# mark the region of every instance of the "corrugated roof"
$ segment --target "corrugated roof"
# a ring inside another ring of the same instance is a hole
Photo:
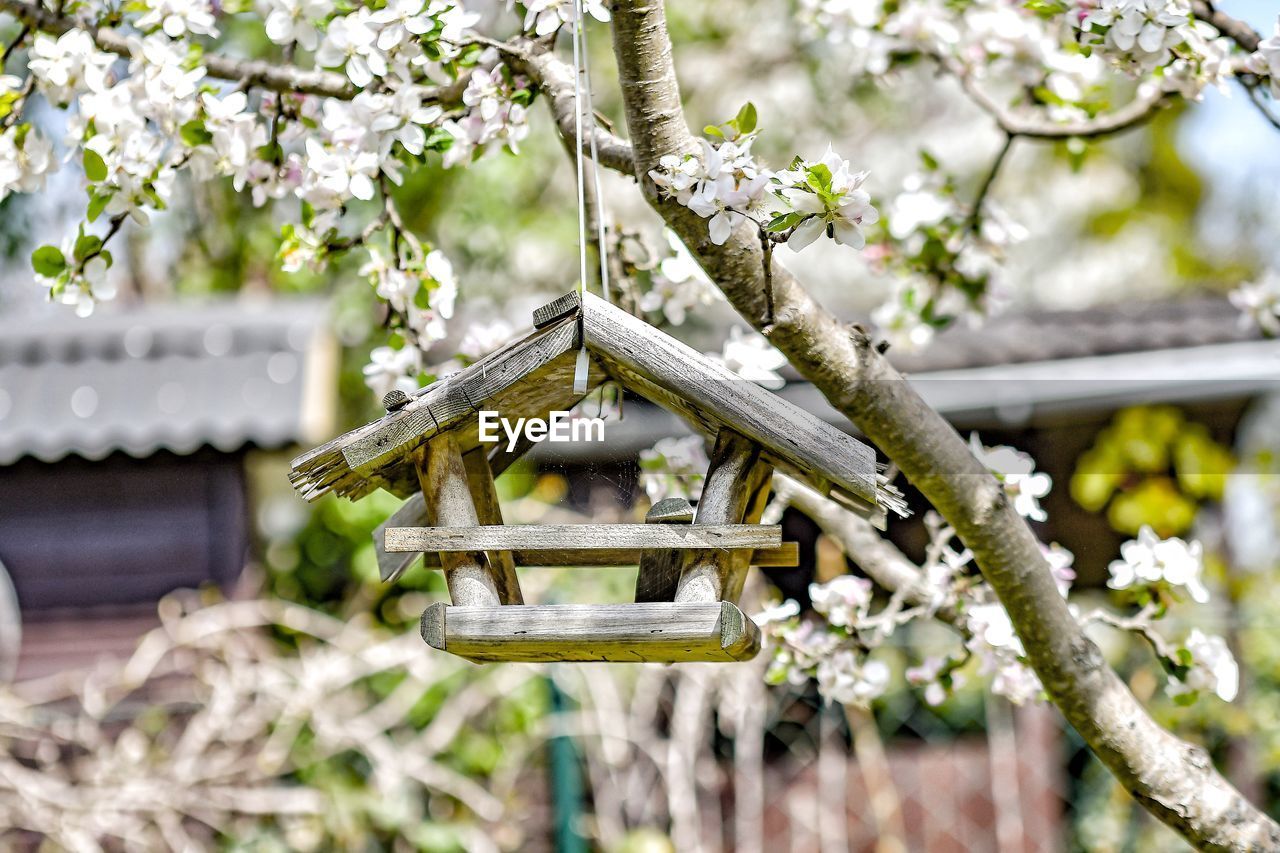
[[[1224,298],[1203,296],[1158,302],[1123,303],[1073,311],[1038,311],[1000,315],[973,329],[960,323],[939,334],[928,347],[915,354],[891,349],[888,358],[905,373],[927,372],[1183,348],[1261,339],[1259,329],[1240,323],[1240,312]]]
[[[93,460],[117,451],[143,457],[161,448],[184,454],[206,445],[227,451],[249,444],[273,446],[312,441],[331,430],[334,346],[326,329],[324,305],[314,300],[227,301],[167,304],[80,319],[68,313],[0,318],[0,465],[28,455],[49,462],[74,453]]]

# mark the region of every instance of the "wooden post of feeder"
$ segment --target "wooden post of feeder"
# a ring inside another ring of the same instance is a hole
[[[484,445],[480,445],[463,455],[463,461],[479,523],[486,525],[499,525],[504,524],[493,473]],[[516,572],[512,551],[486,551],[496,585],[501,604],[524,604]]]
[[[767,494],[772,468],[761,456],[760,446],[724,427],[717,435],[708,472],[694,518],[695,525],[752,522],[757,520]],[[700,602],[737,599],[751,556],[734,551],[704,551],[697,554],[683,569],[675,596],[675,602]],[[749,513],[755,513],[756,519],[748,519]]]
[[[455,438],[450,432],[438,434],[429,440],[422,455],[415,456],[415,463],[430,523],[435,526],[475,527],[480,524],[464,462]],[[501,603],[495,574],[483,552],[440,553],[452,604],[463,606],[493,606]]]
[[[686,552],[673,549],[643,550],[640,557],[636,583],[635,602],[673,601],[686,557]],[[695,510],[686,498],[673,498],[662,499],[652,506],[645,519],[646,524],[689,524],[694,520]]]

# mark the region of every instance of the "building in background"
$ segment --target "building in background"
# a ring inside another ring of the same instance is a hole
[[[324,306],[314,301],[241,301],[200,304],[167,304],[80,319],[69,313],[0,319],[0,560],[10,577],[20,616],[7,607],[0,643],[9,642],[0,654],[13,674],[15,618],[21,619],[21,648],[16,667],[17,678],[35,677],[92,662],[99,654],[129,654],[141,634],[156,623],[156,604],[167,592],[213,584],[229,592],[244,569],[251,531],[246,495],[244,453],[251,448],[280,448],[323,440],[332,430],[336,390],[336,346],[326,327]]]

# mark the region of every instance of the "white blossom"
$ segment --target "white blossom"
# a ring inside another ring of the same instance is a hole
[[[56,39],[44,33],[37,33],[31,48],[28,68],[35,78],[40,91],[54,103],[65,104],[81,91],[99,92],[106,88],[108,71],[117,58],[99,50],[88,32],[78,29],[71,29]]]
[[[51,141],[29,125],[15,125],[0,133],[0,200],[13,192],[29,193],[43,188],[48,174],[56,170],[57,166]]]
[[[373,26],[372,14],[367,8],[359,8],[353,13],[335,18],[330,21],[323,40],[315,54],[316,64],[326,67],[337,67],[344,66],[347,76],[354,85],[362,88],[370,84],[375,77],[383,77],[389,72],[386,57],[376,44],[377,34]]]
[[[267,127],[259,122],[254,114],[247,111],[247,96],[242,92],[234,92],[220,99],[208,93],[201,95],[202,107],[206,117],[205,126],[211,137],[209,144],[193,151],[193,168],[199,173],[232,177],[234,188],[239,192],[254,174],[254,166],[258,162],[256,151],[268,141]]]
[[[992,691],[1017,704],[1022,704],[1036,699],[1043,693],[1043,687],[1034,671],[1021,660],[1025,652],[1021,641],[1015,633],[1007,611],[997,601],[972,607],[968,610],[966,623],[972,635],[966,646],[981,660],[980,672],[991,678]]]
[[[325,248],[324,240],[312,229],[295,225],[291,231],[291,238],[285,241],[281,248],[280,254],[283,272],[294,273],[306,267],[315,270],[320,269]]]
[[[513,100],[516,89],[523,81],[517,78],[514,85],[508,82],[501,66],[496,66],[490,71],[480,68],[473,70],[463,94],[463,101],[469,110],[459,119],[446,121],[442,126],[454,137],[454,141],[445,154],[444,165],[450,167],[464,163],[473,157],[477,149],[497,143],[504,144],[513,151],[517,151],[520,143],[528,134],[527,109]]]
[[[1121,545],[1121,558],[1112,562],[1109,567],[1110,579],[1107,585],[1113,589],[1127,589],[1131,587],[1164,583],[1176,587],[1185,587],[1193,600],[1199,603],[1206,603],[1211,595],[1202,580],[1203,564],[1201,543],[1197,541],[1187,542],[1179,538],[1160,539],[1149,525],[1140,529],[1138,538]]]
[[[171,38],[178,39],[189,33],[199,35],[216,36],[218,33],[209,0],[144,0],[147,12],[136,20],[136,24],[143,32],[158,28]]]
[[[929,656],[919,666],[906,668],[904,675],[908,683],[914,686],[924,688],[924,697],[927,704],[934,706],[942,704],[948,696],[949,690],[962,686],[965,680],[963,675],[953,670],[948,673],[950,688],[942,683],[939,676],[952,665],[948,659],[938,656]]]
[[[334,3],[330,0],[265,0],[260,6],[264,16],[265,32],[272,42],[282,45],[294,43],[307,50],[314,51],[319,43],[321,31],[319,24],[334,11]]]
[[[1192,660],[1187,673],[1182,679],[1170,675],[1166,689],[1169,695],[1175,697],[1185,694],[1207,691],[1214,693],[1227,702],[1234,701],[1239,689],[1239,668],[1225,640],[1218,635],[1207,635],[1198,629],[1192,629],[1184,645]]]
[[[524,22],[524,30],[533,32],[538,36],[549,35],[573,20],[575,0],[530,0],[526,5],[526,16]],[[609,22],[610,15],[602,0],[581,0],[581,8],[584,15],[588,14],[600,21]]]
[[[775,175],[783,184],[782,194],[795,212],[806,216],[787,240],[787,245],[795,251],[799,251],[811,244],[825,232],[838,243],[860,249],[865,246],[865,236],[860,228],[877,222],[880,216],[863,187],[868,172],[850,172],[849,163],[829,149],[818,163],[802,163],[798,169]],[[813,166],[822,165],[830,174],[829,184],[820,191],[812,188],[810,175]]]
[[[377,154],[371,151],[356,151],[335,147],[327,148],[313,136],[306,139],[306,170],[303,184],[299,189],[299,195],[318,208],[337,208],[350,198],[366,200],[373,198],[375,189],[374,180],[379,170],[379,160]]]
[[[738,225],[749,219],[762,223],[767,214],[772,174],[757,164],[751,152],[752,136],[736,140],[725,140],[717,145],[700,138],[701,156],[687,155],[683,157],[666,155],[660,159],[658,168],[650,171],[650,178],[662,189],[663,193],[707,219],[710,239],[715,245],[724,245]]]
[[[1229,298],[1232,304],[1242,312],[1241,319],[1242,325],[1254,324],[1268,336],[1280,336],[1280,272],[1272,270],[1256,282],[1245,284],[1230,293]]]
[[[1076,578],[1076,573],[1073,567],[1075,554],[1056,543],[1046,546],[1041,544],[1041,550],[1049,566],[1059,592],[1064,599],[1068,597],[1073,583]]]
[[[435,21],[427,9],[424,0],[390,0],[385,7],[374,12],[370,20],[381,27],[377,40],[378,50],[391,51],[402,43],[429,32],[435,27]]]
[[[823,584],[814,583],[809,585],[809,594],[814,610],[824,615],[830,624],[838,627],[853,628],[868,615],[872,600],[872,585],[869,580],[851,575],[841,575]]]
[[[767,605],[762,611],[752,616],[753,621],[759,626],[763,627],[778,623],[785,622],[799,615],[801,606],[794,600],[788,599]]]
[[[1257,49],[1251,58],[1251,65],[1254,72],[1269,77],[1270,89],[1273,98],[1280,100],[1280,18],[1278,18],[1273,34],[1260,42]]]
[[[418,386],[416,375],[421,369],[421,351],[415,347],[407,346],[397,350],[386,346],[375,348],[370,354],[370,362],[362,369],[366,384],[380,400],[392,390],[397,389],[409,393],[416,390]]]
[[[659,263],[652,280],[652,287],[640,297],[638,308],[647,313],[661,312],[668,323],[676,327],[684,323],[691,309],[723,299],[722,295],[677,235],[669,229],[664,229],[664,234],[672,253]]]
[[[927,187],[922,176],[916,175],[908,178],[904,183],[904,191],[895,197],[890,208],[889,223],[889,231],[895,238],[904,239],[921,228],[938,224],[947,216],[955,213],[954,201]]]
[[[478,359],[500,348],[512,340],[516,331],[512,324],[503,318],[499,317],[487,322],[482,321],[470,323],[458,347],[459,353],[472,359]]]
[[[639,459],[640,482],[650,502],[655,503],[670,496],[682,496],[694,501],[700,496],[709,462],[701,437],[695,435],[676,438],[665,438],[658,441],[652,448],[641,451]]]
[[[1040,506],[1039,499],[1047,495],[1053,485],[1049,475],[1035,471],[1035,461],[1027,454],[1007,446],[984,447],[976,433],[971,433],[970,446],[973,453],[1001,482],[1012,499],[1015,511],[1024,517],[1037,521],[1047,521],[1047,515]]]
[[[1110,58],[1122,67],[1138,73],[1146,73],[1168,63],[1172,57],[1171,49],[1186,40],[1190,14],[1189,5],[1183,0],[1101,0],[1098,6],[1080,19],[1080,30],[1095,41],[1097,32],[1103,32],[1101,46]]]
[[[777,371],[787,364],[786,356],[776,349],[761,334],[736,326],[732,328],[720,354],[705,353],[710,359],[722,365],[743,379],[754,382],[766,388],[779,389],[785,385],[785,380]]]
[[[889,684],[890,670],[883,662],[864,658],[850,649],[842,649],[820,660],[816,674],[820,693],[827,701],[866,707],[885,692]]]

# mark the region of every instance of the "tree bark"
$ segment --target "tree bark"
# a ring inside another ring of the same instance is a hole
[[[612,4],[614,45],[637,177],[648,199],[694,254],[741,315],[769,337],[806,379],[886,453],[955,529],[1009,613],[1034,668],[1055,704],[1122,784],[1150,812],[1200,848],[1212,850],[1280,850],[1280,827],[1246,800],[1216,771],[1205,749],[1184,742],[1158,726],[1103,659],[1099,650],[1082,632],[1056,588],[1035,536],[1013,509],[999,483],[985,469],[954,429],[925,403],[877,351],[862,328],[844,325],[819,305],[795,277],[777,265],[772,271],[774,322],[766,324],[766,279],[758,233],[744,222],[723,247],[710,243],[706,221],[682,206],[661,199],[648,173],[663,155],[697,151],[684,116],[661,0],[616,0]]]

